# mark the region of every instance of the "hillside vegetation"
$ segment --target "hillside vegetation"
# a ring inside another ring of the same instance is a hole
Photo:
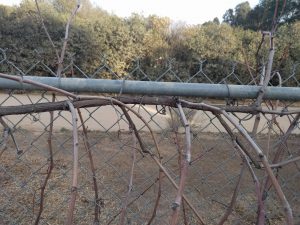
[[[269,44],[267,38],[260,49],[259,47],[262,38],[261,31],[270,30],[276,1],[266,0],[261,0],[257,6],[251,8],[248,2],[241,3],[233,9],[228,9],[224,14],[222,23],[217,18],[200,25],[187,25],[183,23],[176,23],[165,17],[160,17],[153,15],[147,17],[137,14],[133,14],[128,18],[120,18],[101,9],[93,6],[89,0],[84,0],[80,9],[71,27],[67,51],[67,58],[71,58],[80,69],[91,74],[99,65],[104,56],[110,68],[120,77],[133,69],[135,60],[139,59],[144,71],[153,76],[166,67],[166,59],[173,59],[174,70],[180,78],[195,73],[198,69],[200,59],[213,64],[229,64],[229,62],[235,61],[242,65],[248,65],[248,69],[237,72],[248,74],[249,70],[258,73],[258,66],[266,63]],[[35,1],[23,0],[20,5],[11,7],[0,5],[0,48],[7,49],[6,53],[10,61],[22,68],[27,68],[30,64],[41,58],[46,65],[54,70],[57,65],[55,50],[51,45],[44,31],[36,9]],[[278,13],[281,17],[278,21],[279,26],[275,38],[275,45],[276,49],[274,70],[288,71],[300,59],[300,25],[299,18],[300,0],[291,0],[286,3],[285,10],[281,11],[283,2],[279,4]],[[61,0],[44,0],[39,2],[43,19],[57,49],[61,48],[64,36],[66,22],[74,6],[75,1]],[[211,71],[216,74],[221,71],[211,66]],[[2,65],[1,71],[11,72]]]

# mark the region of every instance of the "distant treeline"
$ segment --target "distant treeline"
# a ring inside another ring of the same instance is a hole
[[[105,58],[109,67],[120,76],[133,69],[135,59],[140,59],[143,71],[154,76],[165,68],[167,59],[173,59],[174,70],[181,78],[197,72],[199,65],[195,62],[202,60],[216,64],[236,61],[249,68],[236,72],[249,76],[249,69],[254,74],[258,73],[258,66],[266,62],[269,45],[268,37],[258,52],[258,49],[262,38],[261,31],[271,29],[275,4],[276,0],[261,0],[257,6],[251,8],[248,2],[241,3],[234,8],[227,10],[221,22],[216,18],[203,24],[195,25],[187,25],[183,23],[174,23],[169,18],[152,15],[147,17],[137,14],[133,14],[128,18],[121,18],[92,5],[89,0],[82,0],[82,7],[78,13],[71,27],[67,51],[67,61],[72,56],[76,65],[87,73],[92,73],[101,63],[101,59]],[[43,59],[44,64],[55,71],[57,64],[55,50],[51,45],[44,31],[36,9],[35,2],[31,0],[23,0],[20,5],[11,7],[0,5],[0,48],[7,49],[9,60],[21,68],[27,68],[32,63],[39,59]],[[278,28],[275,38],[276,55],[274,69],[288,72],[290,66],[300,61],[300,0],[288,0],[284,11],[282,11],[283,1],[279,1],[278,15],[282,15],[278,21]],[[64,36],[66,22],[77,1],[67,0],[40,0],[39,4],[45,24],[57,49],[61,48]],[[211,71],[217,75],[221,70],[210,66]],[[4,65],[0,64],[1,71],[8,70]]]

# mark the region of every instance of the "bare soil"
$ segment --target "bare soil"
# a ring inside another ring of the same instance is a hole
[[[88,135],[96,171],[96,176],[99,193],[98,203],[100,207],[100,224],[107,224],[112,220],[111,224],[119,224],[120,216],[118,215],[125,201],[132,162],[132,155],[134,151],[137,157],[134,170],[133,185],[128,202],[126,218],[126,224],[146,224],[152,214],[158,190],[158,184],[157,180],[159,169],[149,154],[141,154],[139,150],[132,147],[132,135],[127,131],[114,132],[89,131]],[[0,153],[0,225],[25,224],[34,224],[40,205],[40,197],[41,187],[46,176],[49,163],[48,131],[33,131],[19,127],[14,132],[14,139],[23,153],[18,155],[13,140],[9,137],[7,148]],[[223,133],[208,133],[194,132],[192,136],[192,160],[184,193],[207,224],[217,224],[228,206],[240,172],[242,163],[239,155],[234,149],[228,136]],[[67,129],[62,129],[53,133],[54,168],[48,181],[44,197],[44,208],[39,224],[47,224],[56,225],[64,223],[70,197],[73,162],[73,147],[72,132]],[[79,184],[76,204],[74,224],[82,225],[93,224],[95,203],[92,175],[88,156],[83,143],[82,134],[80,130],[79,151]],[[226,224],[256,224],[257,202],[254,185],[248,170],[246,170],[242,179],[242,185],[232,214]],[[180,168],[178,161],[178,151],[182,151],[184,144],[184,134],[178,134],[177,139],[174,133],[166,129],[159,133],[154,133],[159,145],[164,165],[174,180],[178,183]],[[278,179],[292,207],[296,221],[300,221],[300,179],[299,164],[293,163],[279,170]],[[176,195],[176,190],[164,175],[162,182],[162,194],[155,219],[152,224],[168,224],[169,219],[172,211],[171,207]],[[284,224],[282,207],[272,187],[267,196],[266,205],[266,216],[269,224]],[[184,211],[181,212],[179,224],[200,224],[190,207],[184,202]],[[295,156],[300,155],[300,138],[294,134],[287,142],[289,152]],[[148,132],[141,132],[142,140],[149,151],[157,155],[153,140]],[[256,140],[264,150],[268,148],[267,135],[262,135]],[[266,173],[261,169],[254,170],[262,181]],[[278,140],[279,136],[272,136],[270,143],[272,147]],[[270,149],[269,158],[273,157],[276,147]]]

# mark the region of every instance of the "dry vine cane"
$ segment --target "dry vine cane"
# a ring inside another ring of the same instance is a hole
[[[288,160],[283,162],[280,162],[280,159],[282,155],[285,148],[285,144],[290,135],[297,125],[300,118],[300,114],[298,114],[291,123],[285,134],[283,135],[279,141],[273,148],[277,147],[271,166],[270,164],[271,168],[278,168],[278,167],[286,165],[290,163],[296,163],[296,161],[300,160],[300,157],[296,157],[293,159]],[[269,177],[267,177],[264,182],[264,186],[262,190],[263,193],[267,193],[267,191],[271,188],[272,184],[272,183]]]
[[[250,144],[256,152],[261,160],[263,165],[270,180],[283,206],[285,215],[285,218],[288,225],[293,225],[293,216],[292,211],[290,205],[285,196],[271,168],[267,158],[266,157],[261,149],[244,129],[243,127],[239,125],[236,121],[232,120],[230,116],[224,111],[222,111],[222,113],[239,131]]]
[[[79,0],[77,0],[77,4],[76,5],[72,11],[68,19],[65,29],[65,35],[63,41],[62,49],[60,55],[59,54],[53,41],[48,31],[47,27],[46,27],[38,4],[38,0],[35,0],[36,8],[37,8],[37,12],[43,28],[46,34],[48,39],[55,50],[57,59],[57,66],[58,64],[56,75],[57,77],[61,77],[61,74],[63,70],[63,63],[65,56],[69,36],[69,32],[70,26],[76,15],[81,6],[81,1]]]
[[[68,105],[72,115],[73,133],[74,148],[73,146],[74,154],[74,162],[73,175],[72,192],[71,197],[68,214],[66,221],[66,225],[71,225],[73,222],[73,213],[75,206],[76,197],[77,191],[77,186],[78,180],[77,182],[78,170],[78,141],[77,120],[76,113],[72,103],[68,102]],[[60,56],[49,33],[45,24],[38,4],[38,0],[35,0],[38,15],[41,21],[44,30],[46,34],[48,39],[55,50],[57,58],[58,67],[56,76],[61,77],[61,73],[63,69],[63,63],[67,46],[69,35],[69,29],[72,22],[81,5],[80,0],[78,0],[76,5],[68,19],[65,29],[65,35],[61,52]],[[53,159],[51,156],[50,171],[45,180],[44,184],[42,188],[41,194],[43,197],[45,187],[52,170],[53,166]],[[41,202],[39,214],[36,220],[35,224],[38,224],[39,220],[42,210],[43,206]],[[52,155],[52,150],[51,141],[47,143],[49,143],[49,147],[51,150]],[[52,113],[51,117],[53,120],[53,113]],[[95,221],[98,220],[96,216]],[[58,91],[54,89],[53,91]],[[97,216],[97,214],[94,215]]]
[[[232,196],[231,201],[225,213],[218,224],[218,225],[222,225],[226,222],[228,218],[231,214],[234,208],[238,195],[238,194],[240,190],[242,178],[244,173],[245,165],[244,163],[241,168],[240,174],[239,174],[237,182]]]
[[[29,79],[25,77],[21,77],[0,73],[0,77],[3,78],[34,85],[44,90],[48,90],[59,93],[65,96],[69,96],[74,99],[72,102],[75,108],[86,108],[90,107],[111,105],[112,101],[114,101],[109,98],[102,98],[90,96],[79,96],[51,86],[47,85],[43,83],[38,83]],[[45,103],[28,104],[20,106],[1,106],[0,111],[0,116],[12,115],[16,115],[29,113],[37,113],[61,110],[67,110],[65,106],[65,101],[58,101],[53,103],[49,102]],[[300,110],[299,109],[291,110],[272,110],[257,108],[254,106],[224,106],[217,104],[213,104],[209,105],[228,112],[235,112],[255,114],[259,113],[266,114],[281,116],[299,114]],[[136,97],[126,97],[112,97],[112,98],[124,104],[158,105],[162,105],[172,107],[176,107],[176,99],[169,97],[143,97],[143,99]],[[181,100],[182,107],[185,108],[200,110],[205,111],[211,111],[209,108],[203,105],[187,101],[183,102]]]
[[[174,119],[172,111],[170,107],[168,107],[169,111],[169,114],[171,119],[172,131],[174,134],[174,143],[177,147],[178,159],[179,175],[181,178],[181,174],[182,156],[182,150],[181,152],[182,147],[180,143],[180,141],[178,135],[178,128],[179,124]],[[183,201],[182,200],[182,205],[183,219],[184,225],[188,225],[188,220],[186,214],[185,202]],[[190,161],[189,165],[191,165],[192,161]]]
[[[73,213],[75,205],[76,195],[77,190],[78,156],[78,135],[76,123],[76,113],[73,104],[70,102],[68,102],[68,107],[72,113],[74,146],[74,157],[73,178],[72,191],[69,211],[67,220],[67,224],[71,224],[73,220]],[[283,203],[285,205],[287,221],[288,224],[292,224],[292,216],[290,211],[289,206],[280,188],[280,186],[276,185],[276,178],[273,176],[268,163],[267,160],[253,140],[248,136],[244,132],[243,130],[238,128],[238,129],[250,143],[255,150],[256,150],[258,154],[263,160],[264,167],[265,167],[269,176],[268,179],[270,179]],[[80,6],[80,2],[79,1],[69,18],[66,27],[65,36],[62,49],[60,57],[57,51],[56,52],[58,59],[57,77],[60,77],[63,69],[63,62],[67,44],[68,39],[69,27],[78,10]],[[257,104],[260,105],[264,94],[265,89],[268,83],[271,72],[272,65],[274,54],[274,48],[271,46],[268,65],[267,72],[263,87],[261,93],[257,99]],[[183,191],[187,169],[186,162],[188,160],[184,159],[183,165],[181,169],[181,177],[176,199],[175,203],[180,205],[182,195]],[[49,90],[56,91],[60,93],[66,94],[69,96],[77,98],[78,97],[70,93],[63,93],[64,91],[60,89],[56,89],[50,86],[40,85],[40,86]],[[156,157],[152,155],[152,156],[159,166],[161,171],[164,171],[166,175],[174,186],[174,182],[162,165]],[[47,30],[43,22],[39,8],[36,0],[36,3],[39,15],[42,21],[43,27],[49,39],[54,47],[55,47]],[[97,194],[96,187],[98,182],[94,181],[95,197],[96,201],[95,214],[95,221],[97,221],[96,210],[98,213],[99,209],[96,209],[97,205]],[[250,165],[249,160],[245,160],[248,167],[257,185],[258,181]],[[172,218],[173,223],[171,224],[176,224],[178,213],[177,206],[173,213]],[[278,4],[278,0],[277,0],[276,5],[276,11],[274,14],[273,27],[272,31],[275,31],[277,24],[274,23],[276,17]],[[235,199],[238,191],[239,181],[236,186],[236,190],[233,195],[231,204],[234,204]],[[87,135],[84,134],[85,143],[85,147],[88,152],[90,152],[88,146]],[[89,155],[92,173],[94,178],[94,171],[93,167],[92,156]],[[49,135],[49,139],[48,143],[50,152],[51,146],[51,131]],[[230,119],[226,115],[224,110],[222,113],[233,125],[237,127]],[[241,152],[246,153],[245,149],[238,144],[236,145],[240,148]],[[259,120],[254,126],[254,132],[255,134],[258,126]],[[296,158],[287,162],[288,163],[294,162],[299,159]],[[44,190],[47,183],[47,178],[43,184]],[[273,161],[273,162],[276,167],[281,164]],[[226,216],[230,212],[230,208],[229,208],[226,215],[224,215],[224,219]],[[42,209],[42,192],[41,195],[41,202],[40,206]],[[52,158],[49,167],[53,166]],[[186,128],[186,135],[189,134],[187,127]],[[142,149],[144,149],[142,146],[142,142],[139,140]],[[186,149],[186,153],[188,150],[188,144],[187,143]],[[271,44],[273,44],[273,40],[271,36]],[[188,137],[186,137],[186,144],[188,141]],[[158,206],[156,204],[154,212]],[[247,159],[247,155],[243,156]],[[47,176],[51,174],[51,172],[47,174]],[[159,177],[159,185],[161,180]],[[130,192],[129,190],[128,195],[129,197]],[[23,78],[21,82],[24,82]],[[136,133],[135,135],[136,139],[137,137]],[[128,204],[126,201],[126,207]],[[261,222],[257,223],[261,225]],[[181,104],[184,105],[183,101]],[[182,118],[184,115],[181,114]],[[80,112],[78,111],[78,112],[80,116]],[[160,177],[161,177],[161,172],[160,173]],[[40,191],[43,192],[43,189]],[[133,163],[134,166],[134,160]]]
[[[147,150],[146,150],[141,138],[137,129],[133,121],[130,116],[125,107],[121,106],[121,108],[126,118],[129,123],[130,128],[134,133],[135,137],[138,141],[141,148],[141,153],[147,153],[152,154]],[[159,169],[158,183],[158,189],[157,196],[152,214],[147,224],[148,225],[150,225],[153,221],[156,215],[160,199],[161,195],[162,183],[162,171],[163,170]],[[161,160],[160,163],[162,163]]]
[[[262,35],[262,40],[259,47],[257,51],[257,56],[260,49],[264,41],[264,39],[265,35],[269,35],[270,41],[270,46],[268,59],[266,75],[264,77],[263,84],[262,82],[262,87],[258,96],[255,103],[256,107],[262,106],[261,105],[261,104],[271,77],[273,60],[275,52],[274,41],[274,37],[278,24],[279,20],[283,14],[286,4],[286,0],[283,1],[283,6],[281,12],[279,16],[277,16],[279,2],[280,1],[276,0],[276,3],[273,18],[272,27],[270,32],[263,32]],[[264,187],[261,190],[262,193],[260,195],[262,198],[263,194],[267,193],[268,190],[272,185],[274,183],[269,181],[272,179],[269,175],[266,179]],[[289,209],[289,205],[285,204],[286,218],[287,224],[293,224],[293,219],[291,209]],[[256,135],[257,131],[260,120],[260,114],[257,114],[253,128],[252,135],[254,138]],[[279,148],[276,153],[274,158],[273,163],[276,163],[279,157],[278,156],[282,151],[283,148]],[[275,118],[273,115],[272,118],[271,123],[276,122]],[[283,202],[287,202],[284,196],[281,197],[282,201]],[[281,85],[281,78],[279,74],[276,74],[279,76],[280,83]],[[267,156],[269,153],[269,146],[267,150]],[[269,140],[270,138],[270,126],[269,128]],[[275,188],[278,194],[278,189]],[[266,199],[261,199],[262,202]],[[269,167],[268,169],[272,170]],[[278,104],[278,100],[277,103],[275,104]]]
[[[75,109],[73,105],[70,101],[67,101],[67,104],[71,113],[72,117],[73,137],[73,174],[71,192],[71,197],[69,203],[69,207],[65,224],[68,225],[72,225],[73,223],[74,212],[76,199],[78,186],[78,144],[78,140],[77,117]]]
[[[274,11],[272,24],[271,31],[269,32],[262,32],[262,39],[260,44],[257,50],[256,56],[258,61],[258,55],[261,48],[265,40],[265,36],[267,36],[268,35],[270,40],[269,45],[269,52],[266,72],[263,71],[263,80],[261,80],[260,85],[263,85],[262,86],[258,95],[255,103],[256,107],[260,107],[268,85],[271,78],[272,68],[275,53],[274,38],[275,34],[279,21],[282,15],[285,8],[286,2],[286,0],[284,0],[283,6],[280,14],[278,18],[278,8],[279,2],[280,1],[276,0],[275,10]],[[255,120],[252,133],[252,136],[255,137],[257,132],[258,126],[260,122],[260,114],[257,114]]]
[[[53,111],[51,111],[50,114],[50,118],[49,133],[47,143],[48,143],[49,155],[49,164],[47,169],[47,173],[43,183],[40,189],[41,189],[40,197],[40,201],[39,205],[40,205],[38,214],[34,223],[36,225],[38,225],[44,208],[44,200],[45,190],[49,179],[51,175],[52,171],[54,167],[53,151],[52,144],[53,123]],[[53,94],[52,97],[52,102],[56,101],[55,100],[55,94]]]
[[[121,212],[119,225],[123,225],[125,224],[126,210],[127,212],[128,203],[133,186],[133,181],[134,171],[136,160],[136,147],[137,149],[136,137],[131,126],[132,125],[129,125],[129,129],[131,134],[132,134],[133,143],[132,148],[132,163],[130,172],[130,176],[128,186],[128,191],[126,195],[125,200],[124,200]]]
[[[173,204],[172,203],[172,208],[173,210],[170,222],[170,225],[175,225],[178,223],[178,219],[180,210],[180,206],[182,201],[182,197],[187,177],[188,167],[191,160],[191,141],[190,130],[190,126],[187,120],[181,105],[182,104],[178,103],[177,106],[179,110],[180,116],[182,123],[185,128],[185,138],[186,136],[185,144],[185,148],[184,157],[182,157],[179,186],[177,191],[177,195],[175,200]]]
[[[159,148],[153,132],[150,126],[149,125],[141,115],[131,108],[129,107],[125,104],[117,100],[117,99],[105,97],[87,96],[82,96],[73,94],[67,91],[44,84],[34,81],[26,79],[25,79],[21,77],[12,76],[0,73],[0,77],[17,81],[31,84],[40,87],[49,91],[53,91],[64,95],[65,96],[71,97],[76,100],[83,100],[81,101],[87,100],[85,101],[97,100],[111,102],[124,107],[130,111],[135,115],[143,122],[150,132],[152,138],[154,142],[156,151],[157,152],[157,156],[153,154],[150,154],[151,157],[157,165],[163,172],[169,180],[174,187],[174,188],[178,189],[178,186],[166,169],[164,167],[160,161],[161,158]],[[201,224],[204,224],[202,217],[200,215],[189,200],[187,198],[184,194],[182,196],[193,212],[194,212]],[[208,109],[211,107],[203,106],[204,108]],[[72,104],[73,108],[75,107]],[[195,104],[190,104],[193,105]]]
[[[227,113],[225,110],[205,104],[201,103],[191,103],[186,101],[180,100],[181,105],[188,105],[194,108],[200,108],[208,111],[220,113],[224,115],[239,131],[246,139],[256,151],[259,156],[262,160],[264,167],[266,170],[268,175],[271,179],[273,185],[285,209],[286,219],[288,222],[288,224],[293,224],[292,219],[293,221],[291,210],[289,205],[272,171],[268,162],[260,149],[244,129],[237,124]],[[123,105],[129,110],[136,114],[138,118],[140,118],[145,124],[147,127],[147,124],[140,115],[133,110],[129,107],[128,107],[123,103],[115,99],[110,98],[88,97],[78,96],[62,90],[54,88],[56,92],[57,91],[77,99],[85,100],[89,101],[93,99],[99,99],[107,101],[112,101],[119,105]],[[156,157],[152,155],[154,160],[157,164],[164,172],[175,188],[178,189],[178,187],[174,181],[169,175],[168,173]],[[27,80],[27,82],[34,84],[53,91],[53,87],[36,82]],[[6,74],[6,78],[15,80],[20,81],[18,78],[7,75]],[[197,211],[190,205],[191,208],[198,217]],[[150,130],[151,135],[153,135]],[[183,195],[184,199],[186,197]]]
[[[261,149],[256,143],[250,136],[246,130],[239,124],[224,110],[208,105],[204,103],[195,103],[193,104],[198,104],[207,107],[212,112],[216,114],[222,114],[239,132],[248,142],[255,151],[258,156],[262,162],[262,163],[269,178],[277,194],[278,198],[279,198],[284,209],[286,223],[289,225],[293,225],[294,224],[292,210],[289,203],[286,198],[276,178],[268,161],[268,160]],[[186,102],[185,100],[181,100],[181,102]]]
[[[89,160],[90,164],[90,167],[92,174],[93,185],[95,196],[94,221],[94,225],[99,225],[100,223],[99,217],[101,213],[102,199],[99,197],[97,180],[96,175],[96,170],[91,149],[88,138],[87,130],[85,126],[82,114],[79,108],[77,110],[80,120],[82,126],[83,134],[83,140],[85,149],[88,155]]]
[[[238,141],[239,139],[238,138],[230,127],[225,121],[219,114],[215,114],[220,123],[224,128],[230,136],[234,147],[238,152],[240,155],[243,162],[243,167],[246,165],[252,177],[254,183],[257,200],[258,211],[257,220],[257,225],[264,225],[265,223],[265,215],[264,204],[262,200],[261,184],[260,183],[251,165],[250,161],[252,161],[249,157],[247,152],[245,151],[245,147]],[[226,212],[220,221],[219,224],[223,224],[228,218],[231,213],[235,203],[239,189],[240,184],[241,180],[241,177],[240,177],[236,186],[234,193],[232,197],[232,200]]]

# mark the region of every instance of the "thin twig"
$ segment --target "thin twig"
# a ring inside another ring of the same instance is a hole
[[[122,102],[118,100],[112,98],[100,97],[97,99],[105,99],[113,102],[121,107],[123,107],[130,111],[142,121],[148,129],[151,135],[153,142],[154,140],[155,148],[157,153],[157,157],[160,159],[161,159],[161,155],[158,144],[154,135],[154,133],[150,126],[144,118],[137,112],[133,109],[128,106]],[[82,97],[83,99],[85,98],[83,97]]]
[[[77,0],[77,3],[71,14],[68,19],[65,29],[65,35],[61,52],[58,63],[57,76],[60,77],[61,77],[61,73],[63,69],[63,63],[67,46],[69,35],[69,29],[72,22],[76,14],[80,7],[80,0]]]
[[[35,2],[38,14],[39,17],[43,28],[45,32],[48,39],[52,46],[55,51],[58,62],[59,60],[59,54],[53,41],[50,35],[46,26],[45,25],[44,20],[41,13],[38,3],[38,0],[35,0]]]
[[[49,33],[47,27],[46,27],[38,4],[38,0],[35,0],[36,7],[37,9],[38,15],[42,24],[44,30],[46,34],[48,39],[50,42],[56,53],[57,61],[58,65],[57,70],[57,74],[56,72],[57,77],[61,77],[61,74],[63,70],[63,63],[67,47],[67,46],[69,35],[70,26],[73,20],[81,5],[80,0],[77,0],[77,3],[75,7],[72,11],[68,19],[65,29],[65,34],[63,43],[60,55],[59,55],[58,51],[55,46]]]
[[[290,125],[286,132],[280,139],[280,140],[274,147],[278,146],[278,147],[272,162],[274,165],[274,163],[278,163],[280,159],[280,155],[283,153],[281,152],[285,149],[282,147],[284,142],[285,144],[286,142],[291,134],[292,134],[292,132],[296,127],[300,118],[300,112],[293,120],[290,124]]]
[[[159,182],[158,186],[158,190],[156,199],[153,210],[152,214],[147,224],[147,225],[151,225],[151,224],[155,218],[157,213],[158,206],[160,201],[162,190],[162,184],[163,172],[160,168],[159,173],[158,182]]]
[[[132,135],[133,142],[132,153],[132,163],[130,173],[129,183],[128,186],[128,190],[123,204],[120,217],[120,221],[119,223],[120,225],[124,225],[125,224],[125,220],[128,204],[128,203],[133,186],[133,181],[134,171],[136,159],[136,146],[137,144],[136,137],[131,126],[132,125],[129,125],[129,129]]]
[[[271,164],[271,166],[270,164],[271,168],[282,168],[282,167],[287,165],[291,163],[294,163],[300,160],[300,156],[297,156],[297,157],[283,161],[275,164]]]
[[[143,192],[142,192],[129,203],[128,204],[129,207],[131,205],[136,201],[142,196],[149,190],[150,190],[150,188],[154,186],[159,179],[158,177],[156,180],[147,187],[145,188]],[[122,210],[119,210],[118,213],[115,214],[109,221],[106,225],[110,225],[117,217],[118,216],[121,214]]]
[[[244,163],[241,168],[241,169],[236,185],[232,196],[231,201],[225,213],[218,224],[219,225],[223,225],[226,221],[232,212],[236,202],[238,194],[239,194],[242,178],[244,173],[245,165]]]
[[[174,180],[165,168],[160,162],[157,158],[157,157],[154,156],[153,158],[156,163],[164,173],[174,187],[178,190],[179,188],[175,181]],[[182,197],[189,206],[194,213],[197,217],[200,223],[201,224],[205,224],[204,221],[198,212],[194,207],[192,203],[189,200],[183,193],[182,196]]]
[[[245,64],[250,75],[252,80],[251,81],[250,83],[252,83],[253,80],[254,85],[257,85],[256,80],[256,79],[251,71],[252,68],[250,67],[249,63],[248,56],[245,51],[243,47],[242,48],[242,54],[244,57],[243,56],[245,63]]]
[[[23,153],[23,152],[19,147],[17,142],[13,134],[12,130],[8,125],[3,119],[1,115],[0,117],[0,122],[4,128],[5,131],[6,129],[6,133],[10,135],[12,139],[17,151],[17,155],[19,155]],[[0,154],[0,156],[3,154],[6,149],[6,145],[8,140],[8,136],[4,141],[4,145],[2,150]],[[6,136],[5,132],[4,135],[5,136]]]

